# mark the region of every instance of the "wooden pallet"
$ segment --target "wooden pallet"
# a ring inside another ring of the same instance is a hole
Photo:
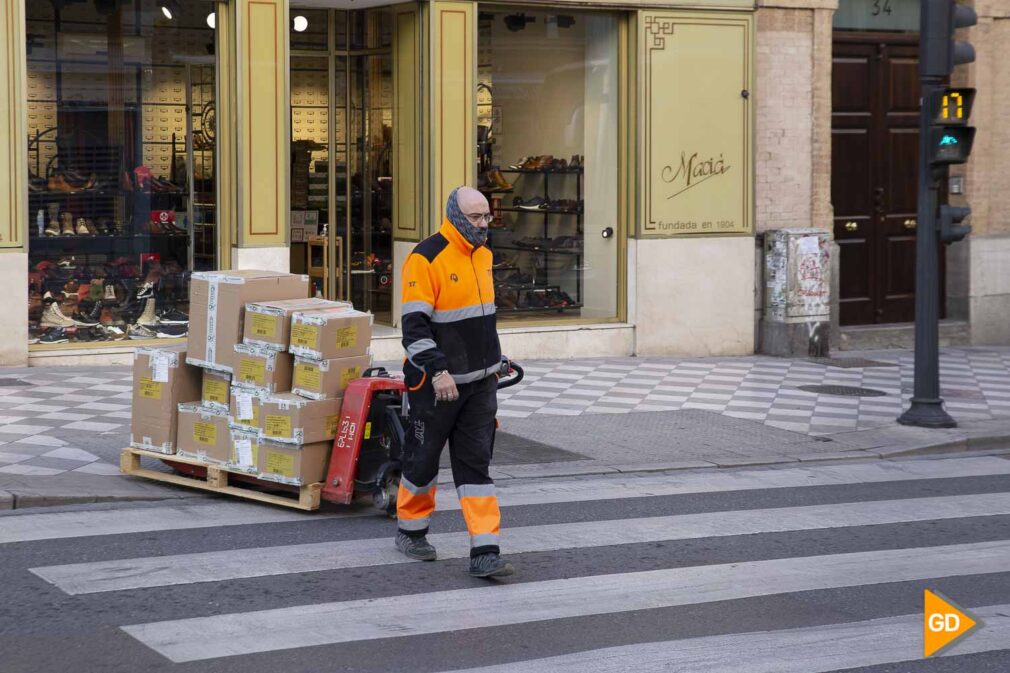
[[[229,473],[251,476],[239,470],[231,470],[223,466],[211,465],[198,460],[128,447],[122,450],[120,461],[120,469],[125,474],[211,492],[229,495],[271,504],[307,511],[317,510],[320,506],[322,483],[318,482],[298,487],[297,498],[261,492],[252,487],[229,484]],[[140,464],[141,457],[148,457],[207,468],[206,478],[191,477],[144,468]],[[258,479],[257,483],[270,487],[280,485]]]

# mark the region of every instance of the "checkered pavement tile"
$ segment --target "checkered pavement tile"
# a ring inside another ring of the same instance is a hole
[[[577,415],[583,413],[612,413],[690,409],[714,411],[727,416],[757,421],[775,427],[815,435],[890,425],[908,404],[913,384],[913,355],[905,353],[873,353],[873,360],[884,365],[858,368],[834,367],[823,361],[790,360],[758,356],[744,358],[693,360],[635,358],[570,361],[537,361],[527,366],[524,384],[499,392],[499,407],[501,416],[527,417],[533,414]],[[941,381],[948,411],[957,418],[971,420],[1010,416],[1010,349],[945,349],[941,355]],[[808,392],[799,388],[810,385],[830,385],[867,388],[885,393],[878,397],[846,397]]]

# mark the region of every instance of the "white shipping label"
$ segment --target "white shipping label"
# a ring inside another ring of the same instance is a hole
[[[253,412],[252,395],[247,393],[236,393],[237,414],[238,420],[252,420],[254,417]]]
[[[152,361],[153,375],[152,379],[154,382],[167,383],[169,380],[169,362],[167,358],[157,356],[153,356]]]
[[[253,465],[252,441],[248,439],[242,439],[240,440],[235,440],[234,444],[237,463],[244,466],[249,466]]]

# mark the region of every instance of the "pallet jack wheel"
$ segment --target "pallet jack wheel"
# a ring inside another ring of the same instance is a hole
[[[373,503],[376,508],[384,512],[389,518],[395,518],[397,510],[397,494],[400,480],[399,473],[387,473],[380,486],[373,492]]]

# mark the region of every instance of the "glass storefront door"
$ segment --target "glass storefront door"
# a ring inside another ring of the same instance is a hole
[[[292,269],[308,272],[321,296],[349,300],[358,309],[372,312],[379,323],[392,324],[392,156],[393,130],[392,107],[392,14],[386,9],[353,11],[292,9],[292,167],[291,176]]]

